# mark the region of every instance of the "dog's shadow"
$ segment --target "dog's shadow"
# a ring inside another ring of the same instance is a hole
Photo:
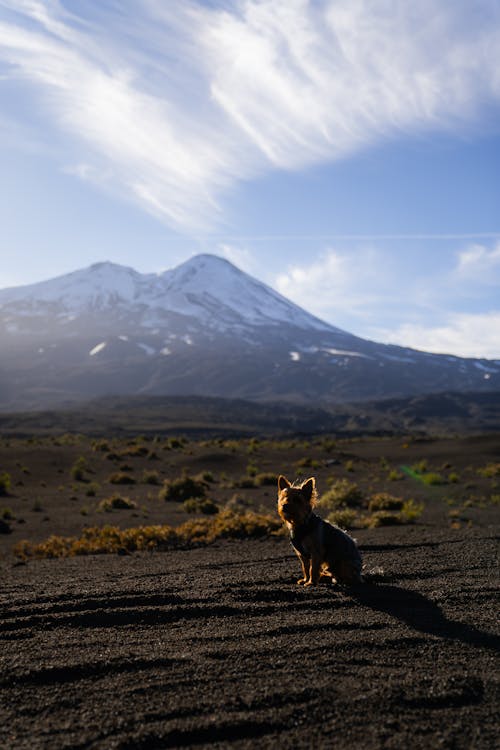
[[[500,652],[500,638],[494,634],[479,630],[473,626],[447,618],[439,606],[420,593],[394,585],[369,583],[351,589],[349,593],[359,604],[387,614],[403,622],[415,630],[442,638],[457,641],[477,647],[487,648],[496,652]]]

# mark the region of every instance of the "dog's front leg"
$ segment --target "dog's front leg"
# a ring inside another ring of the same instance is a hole
[[[312,555],[311,557],[309,569],[309,576],[304,585],[306,586],[317,585],[320,577],[321,559],[319,556]]]
[[[309,560],[305,557],[297,552],[297,556],[298,556],[301,563],[303,577],[297,581],[297,584],[306,584],[309,577]]]

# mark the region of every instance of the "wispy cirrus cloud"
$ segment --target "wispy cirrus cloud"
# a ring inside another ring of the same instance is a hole
[[[66,135],[59,159],[64,165],[75,164],[75,173],[135,202],[174,227],[191,230],[214,227],[224,214],[223,197],[235,184],[274,169],[294,170],[345,157],[384,138],[433,129],[452,129],[475,120],[484,108],[500,99],[500,8],[495,0],[478,0],[473,9],[462,0],[421,0],[417,5],[401,0],[245,0],[220,6],[187,0],[124,0],[120,3],[80,4],[79,16],[57,0],[0,0],[0,95],[9,103],[9,92],[1,83],[16,79],[37,104],[40,127],[54,126],[54,142]]]

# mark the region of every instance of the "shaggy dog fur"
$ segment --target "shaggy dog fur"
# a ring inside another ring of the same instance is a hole
[[[297,582],[306,586],[316,585],[322,577],[334,582],[351,585],[364,582],[361,576],[362,563],[361,556],[354,539],[339,528],[322,519],[312,512],[317,500],[315,479],[311,477],[299,485],[291,484],[283,475],[278,478],[278,513],[288,528],[292,545],[301,562],[303,573],[303,577]]]

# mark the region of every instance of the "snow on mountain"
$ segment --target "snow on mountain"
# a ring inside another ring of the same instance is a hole
[[[228,261],[212,255],[199,255],[190,259],[176,268],[165,272],[161,278],[165,284],[164,293],[170,310],[201,319],[209,324],[223,321],[229,326],[239,323],[254,325],[265,325],[285,322],[300,328],[313,328],[319,330],[334,330],[331,326],[309,314],[286,299],[269,287],[236,268]]]
[[[54,279],[31,285],[0,290],[0,313],[11,307],[19,314],[43,314],[56,307],[60,315],[70,316],[84,312],[111,311],[123,308],[141,310],[144,325],[154,326],[160,322],[155,313],[174,313],[196,319],[198,323],[220,330],[232,328],[236,326],[273,325],[285,322],[300,328],[323,330],[336,330],[304,311],[264,284],[239,270],[226,260],[210,255],[198,255],[175,268],[160,275],[140,273],[131,268],[107,262],[99,263]]]
[[[0,307],[15,303],[31,312],[36,312],[37,307],[42,309],[49,305],[57,304],[62,311],[78,313],[90,309],[104,309],[119,303],[130,303],[147,296],[151,289],[151,282],[155,275],[142,275],[130,268],[107,262],[95,264],[86,269],[78,270],[53,279],[29,285],[0,290]]]

